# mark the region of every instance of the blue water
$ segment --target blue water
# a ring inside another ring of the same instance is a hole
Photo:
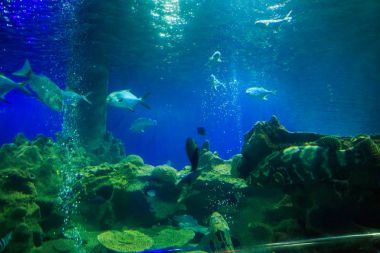
[[[117,20],[112,10],[105,18],[118,23],[124,33],[111,42],[109,92],[129,88],[138,96],[151,92],[147,102],[153,110],[138,106],[135,112],[108,107],[107,129],[125,144],[126,152],[141,155],[148,164],[163,164],[170,160],[175,167],[180,168],[187,163],[184,148],[184,139],[189,136],[196,137],[199,142],[209,138],[212,150],[216,151],[224,158],[228,158],[240,151],[244,134],[259,120],[267,120],[275,114],[287,129],[294,131],[308,131],[329,134],[348,135],[380,133],[380,118],[378,114],[380,107],[380,22],[378,18],[380,11],[380,2],[376,0],[359,1],[355,0],[309,0],[266,1],[234,0],[182,1],[152,1],[144,5],[136,1],[128,1],[128,18]],[[11,73],[21,67],[26,58],[30,59],[35,72],[48,76],[61,87],[65,87],[71,53],[71,33],[81,26],[75,22],[75,9],[80,1],[47,0],[43,1],[0,1],[0,71],[11,77]],[[23,132],[29,139],[40,133],[53,137],[61,129],[62,115],[51,110],[41,102],[14,90],[6,97],[11,104],[0,104],[0,143],[10,142],[18,132]],[[130,124],[138,117],[149,117],[157,120],[158,125],[142,134],[136,134],[129,131]],[[251,86],[263,86],[277,91],[277,95],[264,101],[247,97],[244,90]],[[283,17],[292,9],[292,22],[266,28],[254,24],[255,20]],[[221,51],[223,62],[216,68],[206,67],[207,59],[217,50]],[[230,83],[225,90],[216,91],[212,89],[209,79],[210,74],[216,75],[221,82]],[[205,137],[197,136],[196,129],[202,125],[208,130]],[[274,4],[281,4],[276,10]]]

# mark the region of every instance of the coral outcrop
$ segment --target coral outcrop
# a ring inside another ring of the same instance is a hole
[[[202,220],[208,218],[214,211],[218,211],[226,215],[231,215],[237,211],[237,207],[247,188],[246,180],[232,176],[231,167],[232,169],[232,160],[222,160],[217,154],[210,151],[205,151],[200,157],[199,168],[193,181],[187,184],[181,185],[181,193],[178,199],[178,202],[185,203],[187,209],[193,216]],[[178,173],[181,175],[189,173],[190,169],[189,167]]]
[[[359,233],[368,228],[380,228],[379,216],[372,210],[380,210],[378,204],[374,200],[380,189],[380,183],[379,148],[376,137],[365,136],[351,137],[324,136],[310,133],[292,133],[288,131],[274,118],[267,122],[259,122],[246,136],[246,141],[242,150],[241,160],[237,162],[236,170],[239,175],[246,179],[250,190],[246,197],[240,217],[236,221],[237,234],[241,242],[248,242],[244,235],[250,235],[256,242],[272,240],[285,240],[310,234],[322,236],[326,233],[344,233],[355,231]]]
[[[105,248],[115,252],[125,253],[129,253],[140,252],[150,248],[153,244],[153,240],[148,236],[140,232],[132,230],[126,230],[124,231],[107,231],[98,235],[98,240],[102,246],[106,247]]]
[[[320,237],[327,235],[365,232],[380,229],[380,205],[378,199],[380,192],[380,136],[339,137],[309,133],[293,133],[286,130],[274,116],[270,121],[257,123],[245,136],[245,142],[241,152],[227,160],[222,159],[205,144],[200,151],[198,167],[193,172],[188,165],[181,171],[167,165],[154,166],[147,164],[137,155],[124,156],[120,145],[110,137],[110,144],[107,148],[115,147],[115,156],[102,163],[101,155],[95,158],[70,142],[55,141],[42,136],[29,140],[19,134],[11,144],[4,144],[0,149],[0,236],[12,231],[12,239],[6,249],[6,253],[76,252],[80,246],[90,253],[117,252],[132,252],[177,247],[196,252],[204,250],[228,250],[290,240],[297,238]],[[355,251],[370,252],[377,245],[374,241],[361,242],[352,241],[350,245],[343,243],[330,251],[318,247],[318,252],[339,252],[349,248]],[[69,218],[76,226],[62,228],[67,218],[61,208],[73,203],[76,209]],[[74,172],[70,186],[70,198],[62,199],[60,193],[63,187],[68,187],[64,180],[74,167]],[[316,252],[311,246],[306,249],[300,248],[291,252]]]
[[[41,135],[30,141],[20,134],[15,139],[14,143],[3,145],[0,149],[0,236],[12,230],[12,239],[7,248],[7,252],[26,252],[35,246],[42,246],[44,233],[43,235],[44,228],[51,227],[46,221],[54,215],[54,208],[47,208],[48,205],[55,206],[54,199],[56,199],[61,181],[57,175],[58,165],[61,161],[58,155],[57,148],[52,140]],[[55,225],[60,226],[60,219],[58,218]],[[43,201],[46,205],[41,204]]]

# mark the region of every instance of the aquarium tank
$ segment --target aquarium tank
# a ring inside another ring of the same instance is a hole
[[[380,0],[0,0],[0,253],[133,253],[209,252],[274,253],[379,253],[380,246]]]

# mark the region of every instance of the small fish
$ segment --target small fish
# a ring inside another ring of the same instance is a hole
[[[81,95],[71,90],[62,90],[63,97],[63,101],[64,103],[75,107],[76,106],[77,106],[79,102],[83,100],[84,101],[91,105],[92,105],[91,101],[89,101],[87,97],[93,92],[89,92],[89,93],[85,95]]]
[[[198,135],[203,136],[205,136],[207,134],[206,131],[205,127],[198,127],[197,130]]]
[[[156,196],[156,191],[154,190],[151,190],[147,191],[147,196],[151,198],[157,197]]]
[[[0,252],[3,252],[7,246],[10,242],[12,238],[12,232],[10,232],[2,238],[0,240]]]
[[[210,58],[209,56],[209,62],[213,62],[220,63],[222,62],[221,56],[221,52],[219,51],[215,51],[211,56]]]
[[[150,106],[145,103],[145,99],[149,96],[149,93],[145,94],[144,96],[140,98],[131,93],[130,90],[123,90],[119,91],[113,92],[107,96],[107,102],[109,105],[121,108],[125,108],[131,111],[134,111],[134,107],[138,104],[144,105],[143,106],[148,109],[151,109]]]
[[[288,1],[284,3],[280,3],[268,6],[267,9],[272,11],[285,7],[287,2],[288,2]]]
[[[174,219],[178,225],[179,226],[182,228],[189,229],[195,232],[204,234],[208,234],[208,228],[203,226],[199,225],[198,221],[192,216],[190,215],[188,215],[184,214],[186,215],[174,216]]]
[[[226,86],[225,83],[222,82],[217,79],[215,75],[212,74],[210,75],[212,87],[215,89],[213,90],[219,90],[220,87],[223,87],[225,90]]]
[[[17,83],[5,76],[1,74],[0,75],[0,101],[2,101],[8,103],[9,103],[5,98],[5,97],[11,90],[15,89],[19,89],[25,93],[29,95],[31,95],[31,93],[25,88],[24,84],[25,84],[24,82],[20,83]]]
[[[278,23],[289,22],[289,24],[292,20],[292,17],[290,16],[292,12],[292,10],[283,18],[275,19],[261,20],[257,20],[256,19],[255,24],[262,24],[266,26],[267,27],[274,24],[280,24]]]
[[[246,94],[252,97],[256,97],[261,99],[264,100],[268,100],[268,96],[271,95],[276,95],[277,91],[273,90],[268,90],[262,87],[251,87],[246,90]]]
[[[63,107],[63,97],[62,90],[51,80],[47,76],[35,74],[32,70],[31,66],[28,60],[26,60],[23,66],[20,70],[13,73],[13,75],[18,76],[24,77],[28,78],[28,84],[31,90],[36,93],[38,98],[44,103],[52,109],[58,111],[62,111]]]
[[[136,119],[131,125],[129,129],[131,131],[137,133],[144,133],[146,128],[152,127],[157,125],[157,121],[149,118],[145,118],[141,117],[141,118]]]

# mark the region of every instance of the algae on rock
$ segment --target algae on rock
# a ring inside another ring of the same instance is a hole
[[[103,233],[99,234],[97,238],[101,245],[108,249],[116,252],[125,253],[140,252],[150,248],[153,244],[153,240],[148,236],[138,231],[132,230],[127,230],[123,231],[107,231]]]
[[[186,229],[177,229],[169,227],[167,227],[159,231],[156,235],[152,236],[152,238],[154,242],[153,248],[159,248],[157,249],[163,248],[178,247],[182,247],[186,245],[188,243],[194,238],[195,234],[192,230]]]

